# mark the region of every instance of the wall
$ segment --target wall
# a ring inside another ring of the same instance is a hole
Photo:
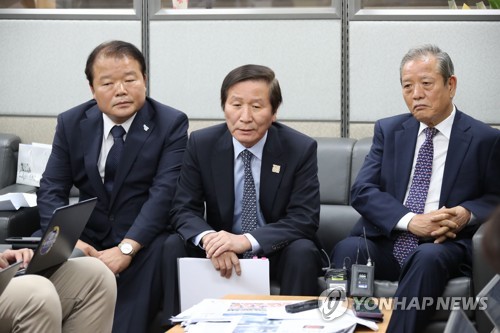
[[[268,65],[276,71],[284,93],[284,103],[278,115],[279,119],[310,136],[340,136],[341,60],[341,26],[339,19],[289,20],[198,20],[150,21],[150,96],[185,111],[191,119],[190,131],[222,121],[219,100],[220,82],[230,69],[245,63],[258,63]],[[500,25],[498,21],[437,22],[417,21],[351,21],[349,25],[350,69],[349,101],[350,105],[350,136],[356,138],[373,135],[373,121],[379,118],[406,111],[399,86],[399,63],[402,56],[410,47],[426,42],[436,43],[449,53],[454,61],[458,80],[456,103],[459,108],[481,120],[496,126],[500,125],[500,102],[495,93],[499,84]],[[89,20],[0,20],[0,131],[18,133],[24,142],[52,142],[56,115],[90,98],[91,94],[83,72],[87,55],[98,44],[109,39],[124,39],[141,47],[141,26],[138,20],[93,21]]]

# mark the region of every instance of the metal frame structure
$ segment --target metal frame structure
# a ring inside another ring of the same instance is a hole
[[[0,19],[23,19],[54,20],[142,20],[142,12],[143,0],[133,0],[133,8],[127,9],[98,9],[76,8],[58,8],[54,9],[50,8],[0,8]]]
[[[394,8],[384,8],[368,9],[362,8],[362,0],[350,0],[351,4],[349,8],[349,20],[352,21],[500,21],[500,10],[495,10],[473,9],[469,10],[449,9],[432,9],[410,8],[406,9]]]
[[[270,19],[274,20],[279,19],[340,19],[340,9],[342,0],[332,0],[332,5],[329,7],[313,7],[291,8],[234,8],[186,9],[169,9],[161,8],[161,0],[155,0],[150,8],[150,20],[219,20],[264,19]]]
[[[500,21],[500,10],[488,10],[416,9],[396,9],[386,8],[368,9],[362,8],[362,0],[333,0],[330,7],[274,8],[251,8],[169,9],[161,8],[161,0],[133,0],[133,8],[125,9],[0,9],[0,19],[79,20],[122,20],[141,21],[142,50],[146,60],[146,75],[150,77],[149,67],[150,61],[150,42],[150,21],[201,20],[267,20],[326,19],[341,20],[341,87],[340,133],[342,137],[349,137],[349,126],[350,122],[349,109],[349,21],[496,21]]]

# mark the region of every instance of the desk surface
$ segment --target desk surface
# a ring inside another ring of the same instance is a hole
[[[313,298],[309,296],[294,296],[262,295],[228,295],[223,298],[228,299],[253,300],[305,300]],[[382,323],[378,323],[379,330],[376,332],[381,333],[385,333],[392,313],[390,309],[381,308],[382,313],[384,314],[384,319]],[[371,332],[371,333],[375,332],[365,326],[357,325],[355,332],[358,333],[366,333]],[[183,328],[178,325],[167,331],[169,333],[184,333]]]

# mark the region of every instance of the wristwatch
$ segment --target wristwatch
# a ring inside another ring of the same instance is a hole
[[[130,243],[124,242],[122,242],[118,244],[118,247],[122,253],[122,254],[131,256],[132,258],[135,254],[135,251]]]

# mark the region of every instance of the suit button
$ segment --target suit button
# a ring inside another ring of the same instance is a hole
[[[115,218],[114,215],[110,215],[108,219],[109,219],[109,221],[113,222]]]

